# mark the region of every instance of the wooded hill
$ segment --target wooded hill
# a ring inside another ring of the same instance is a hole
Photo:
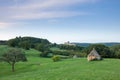
[[[12,39],[11,39],[7,41],[7,44],[12,47],[20,47],[26,49],[35,48],[36,46],[36,45],[40,44],[47,45],[51,43],[46,39],[39,38],[31,37],[17,37]]]

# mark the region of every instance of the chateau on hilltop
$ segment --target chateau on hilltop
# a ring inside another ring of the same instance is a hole
[[[63,44],[67,45],[76,46],[75,44],[71,43],[68,41]]]

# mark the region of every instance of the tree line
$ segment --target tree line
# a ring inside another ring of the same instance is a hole
[[[79,57],[87,57],[87,56],[91,51],[94,47],[95,48],[97,52],[102,56],[100,57],[107,58],[120,58],[120,45],[107,46],[103,44],[92,44],[87,47],[83,47],[76,45],[77,46],[71,45],[62,44],[56,45],[58,44],[53,44],[53,47],[56,47],[64,51],[57,50],[52,52],[55,54],[60,54],[65,55],[69,56],[67,55],[71,56],[76,55]]]
[[[73,45],[61,44],[51,43],[46,39],[31,37],[16,37],[16,38],[8,40],[7,43],[9,46],[14,47],[22,48],[28,50],[31,48],[33,48],[41,52],[40,56],[45,57],[49,57],[53,55],[57,55],[58,53],[58,55],[71,56],[76,55],[82,57],[86,57],[94,47],[100,55],[104,58],[120,58],[120,45],[110,46],[109,47],[103,44],[92,44],[87,47],[77,46],[79,45]],[[52,47],[58,48],[61,50],[51,50]]]

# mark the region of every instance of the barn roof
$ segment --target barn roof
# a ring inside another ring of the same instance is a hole
[[[95,49],[94,47],[93,49],[90,53],[90,54],[87,55],[89,56],[93,56],[100,57],[100,56],[96,50]]]

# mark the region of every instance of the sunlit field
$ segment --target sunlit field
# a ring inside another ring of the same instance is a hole
[[[31,49],[26,51],[25,50],[28,61],[26,62],[19,62],[15,64],[15,72],[13,72],[11,71],[11,67],[8,63],[2,62],[0,64],[0,80],[120,80],[120,60],[118,59],[105,59],[101,61],[96,61],[88,62],[86,58],[67,59],[63,59],[63,60],[56,62],[54,62],[50,59],[52,58],[43,58],[39,57],[39,52],[35,50]],[[2,47],[3,48],[6,46]]]

